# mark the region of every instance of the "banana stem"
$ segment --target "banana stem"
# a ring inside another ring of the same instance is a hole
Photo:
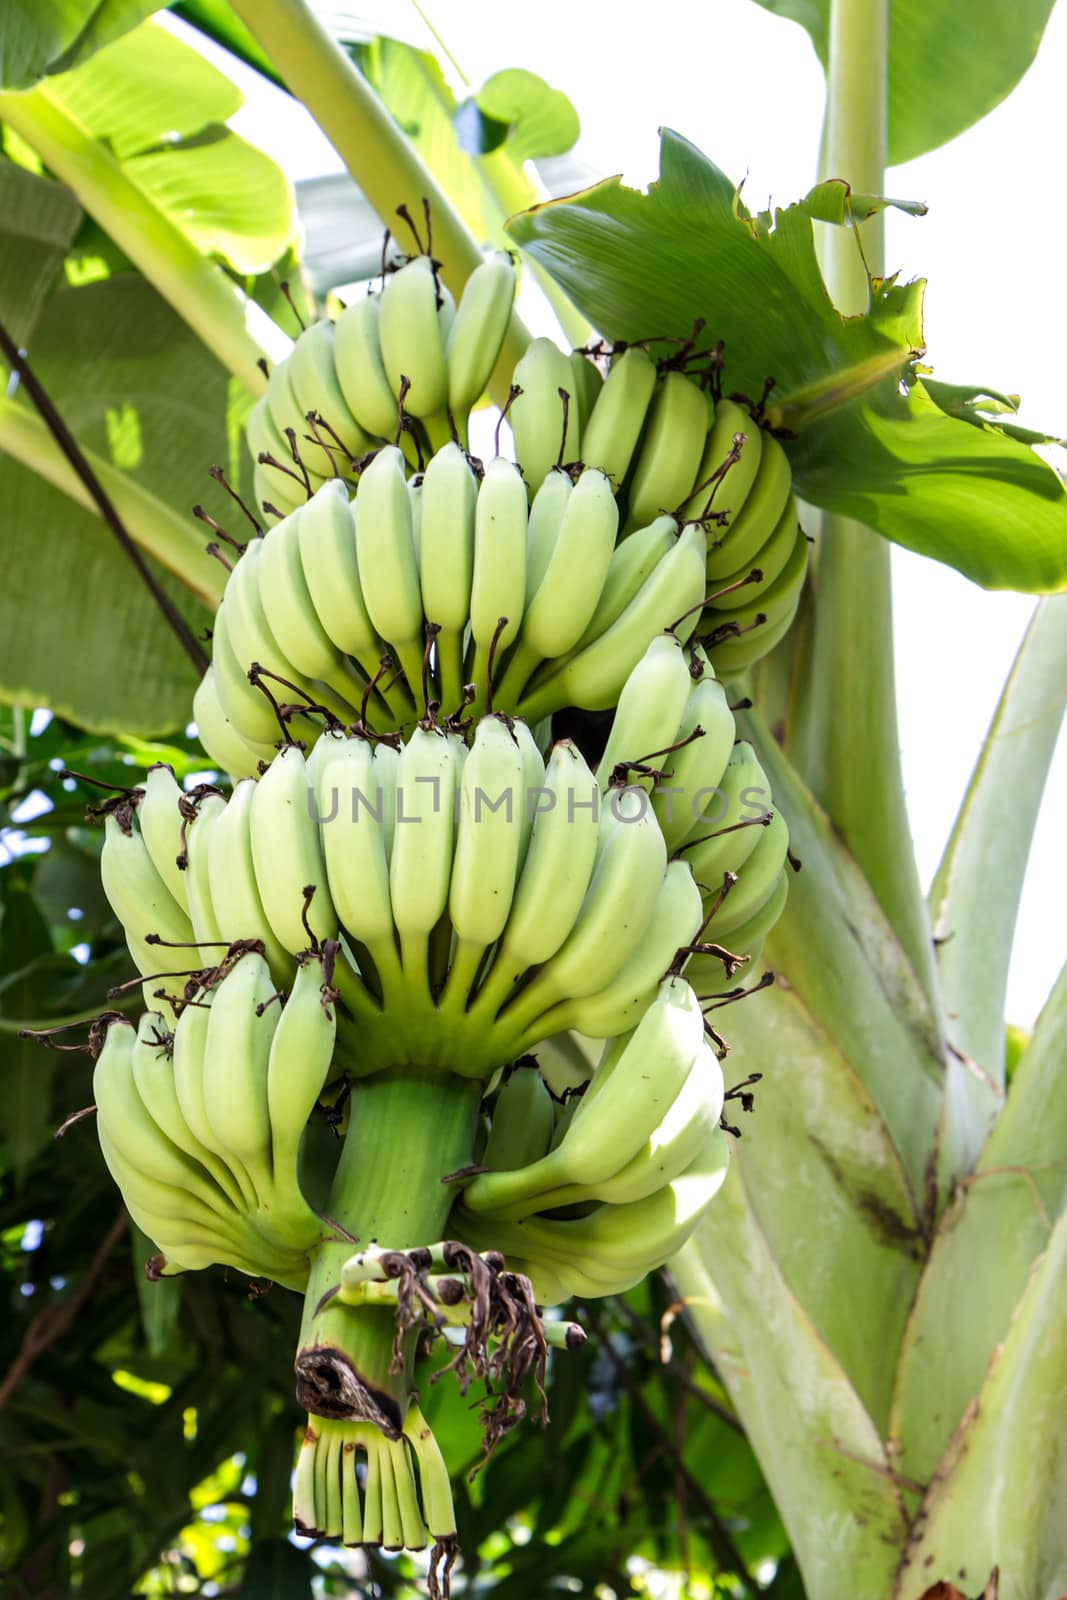
[[[232,9],[253,33],[292,93],[302,101],[340,155],[350,173],[387,227],[393,228],[398,207],[405,204],[418,225],[422,219],[424,203],[430,206],[433,230],[433,254],[440,263],[443,279],[458,299],[466,280],[482,260],[480,247],[449,198],[363,76],[331,36],[305,0],[232,0]],[[498,404],[505,403],[511,372],[531,337],[515,313],[489,391]]]
[[[81,445],[83,456],[138,547],[181,580],[192,593],[214,611],[225,587],[226,575],[222,567],[205,556],[201,538],[169,506],[131,477]],[[96,516],[100,514],[95,500],[42,420],[12,399],[0,396],[0,450],[28,467]]]
[[[813,579],[814,619],[810,657],[802,670],[806,680],[796,698],[798,722],[791,749],[801,770],[865,872],[929,996],[936,1006],[936,983],[929,925],[915,863],[900,766],[894,663],[890,546],[861,525],[845,517],[824,515]],[[886,155],[889,0],[831,0],[829,84],[822,176],[845,178],[858,192],[882,193]],[[822,262],[829,292],[844,315],[863,314],[869,302],[868,270],[875,278],[884,272],[884,218],[880,213],[859,227],[826,227]]]
[[[74,192],[79,201],[234,376],[256,397],[265,392],[267,381],[257,362],[283,352],[285,337],[260,308],[247,299],[219,265],[206,256],[127,174],[105,145],[85,130],[46,84],[27,91],[0,91],[0,116],[34,149],[51,172]],[[249,323],[259,320],[274,347],[268,350],[251,332]]]
[[[372,1421],[390,1438],[399,1437],[408,1405],[416,1329],[405,1335],[400,1371],[394,1371],[395,1310],[387,1306],[346,1306],[338,1297],[342,1267],[362,1243],[400,1250],[441,1240],[455,1192],[440,1180],[472,1162],[482,1083],[449,1074],[398,1069],[357,1081],[352,1090],[348,1130],[327,1207],[328,1219],[344,1233],[320,1246],[312,1260],[296,1367],[298,1400],[311,1412],[329,1417]]]

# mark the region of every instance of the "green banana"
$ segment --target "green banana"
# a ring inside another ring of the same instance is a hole
[[[715,677],[700,650],[694,653],[704,673],[692,686],[673,741],[681,745],[658,763],[665,776],[653,789],[652,803],[669,851],[673,852],[693,833],[700,819],[703,797],[722,781],[736,737],[736,726],[723,685]]]
[[[265,916],[279,944],[293,956],[301,953],[312,943],[309,934],[319,941],[335,937],[337,929],[336,916],[330,897],[319,832],[315,802],[300,749],[291,744],[282,749],[258,783],[251,804],[251,849],[256,878]],[[309,902],[304,890],[314,889]]]
[[[670,513],[681,506],[694,487],[705,447],[708,416],[707,398],[697,383],[681,372],[671,371],[666,374],[653,401],[645,430],[641,439],[628,492],[628,527],[640,528],[662,513]]]
[[[367,294],[353,302],[342,311],[334,326],[334,359],[336,376],[349,412],[366,434],[376,439],[392,441],[398,432],[399,409],[397,400],[386,373],[380,345],[379,330],[382,299],[381,295]]]
[[[429,936],[447,909],[454,847],[456,795],[466,749],[459,737],[417,726],[400,755],[396,784],[397,802],[396,825],[390,860],[389,887],[395,925],[398,932],[405,980],[413,996],[428,1000],[433,987],[429,964]]]
[[[316,459],[316,466],[327,467],[330,472],[345,471],[350,463],[359,461],[373,446],[374,441],[355,419],[347,405],[336,373],[334,324],[326,318],[309,326],[296,340],[291,356],[291,382],[301,416],[304,421],[303,434],[317,436],[309,421],[311,413],[321,415],[331,431],[322,433],[324,459]],[[339,460],[334,435],[348,458]]]
[[[367,739],[356,737],[330,742],[325,759],[317,769],[314,783],[323,854],[331,897],[346,937],[369,950],[385,997],[400,1005],[400,973],[389,884],[389,834],[387,812],[395,817],[396,756],[386,745],[373,746]]]
[[[362,475],[355,502],[357,562],[367,609],[375,628],[395,653],[413,697],[419,693],[424,649],[424,618],[420,583],[412,533],[412,513],[402,452],[394,446],[383,447]]]
[[[440,628],[435,641],[436,673],[441,704],[447,713],[457,711],[462,703],[464,635],[471,609],[478,484],[465,453],[457,444],[447,444],[430,459],[423,480],[419,572],[424,616]]]
[[[298,1175],[300,1145],[304,1131],[328,1079],[333,1060],[336,1035],[336,1009],[324,992],[322,966],[314,957],[301,962],[271,1039],[266,1076],[266,1102],[270,1133],[271,1167],[275,1191],[289,1207],[302,1201]]]
[[[738,882],[733,885],[709,924],[709,936],[716,940],[730,937],[734,929],[744,927],[762,908],[772,896],[778,886],[786,861],[789,837],[787,826],[780,812],[776,810],[768,827],[753,831],[759,835],[754,849],[738,872]]]
[[[488,1140],[480,1164],[494,1172],[523,1168],[543,1157],[549,1151],[555,1122],[554,1103],[536,1064],[516,1066],[498,1089],[494,1102]]]
[[[295,969],[294,957],[278,942],[266,917],[256,875],[252,851],[252,811],[257,785],[249,778],[235,783],[231,797],[213,822],[207,837],[207,875],[209,879],[213,916],[222,937],[232,942],[241,939],[257,939],[262,941],[267,962],[276,986],[284,986],[290,982]]]
[[[309,679],[311,694],[322,697],[336,715],[351,716],[358,710],[367,679],[353,669],[324,629],[307,584],[302,561],[301,528],[306,508],[276,524],[256,546],[259,553],[254,573],[266,623],[298,679]],[[322,685],[330,692],[323,696]]]
[[[713,621],[704,620],[701,630],[706,636],[705,645],[718,673],[726,675],[743,670],[768,652],[789,628],[798,608],[807,570],[809,547],[805,535],[798,530],[795,543],[784,568],[770,585],[754,599],[728,613],[716,612]],[[716,628],[721,628],[724,622],[736,624],[741,636],[716,637]]]
[[[576,378],[566,355],[549,339],[537,338],[532,341],[515,367],[512,383],[519,391],[507,412],[514,440],[515,457],[522,471],[531,499],[553,466],[570,464],[580,459],[581,432]],[[560,391],[567,393],[566,408]]]
[[[201,955],[206,965],[214,965],[222,958],[223,950],[211,947],[223,943],[225,938],[215,911],[211,887],[212,881],[209,846],[211,833],[226,808],[226,801],[222,795],[216,792],[204,795],[196,805],[194,816],[185,823],[187,901],[194,937],[202,947]],[[194,952],[188,952],[186,965],[191,964],[188,958]]]
[[[654,637],[622,687],[606,746],[597,769],[598,781],[603,791],[618,778],[623,786],[636,786],[651,792],[654,778],[631,770],[634,764],[652,765],[656,769],[670,764],[670,757],[656,754],[674,742],[694,684],[682,644],[674,634],[664,633]]]
[[[354,513],[344,484],[339,480],[329,480],[305,506],[299,520],[299,546],[304,578],[319,622],[336,650],[354,659],[363,675],[372,676],[385,649],[367,610],[357,561]]]
[[[280,1016],[276,988],[265,960],[253,951],[242,955],[212,993],[203,1067],[204,1098],[207,1117],[218,1141],[239,1160],[251,1179],[261,1207],[270,1202],[273,1189],[271,1128],[267,1100],[267,1074],[270,1046]]]
[[[772,810],[770,785],[749,741],[739,741],[732,750],[725,770],[706,802],[697,790],[692,803],[701,802],[701,811],[680,849],[699,885],[713,897],[719,893],[724,872],[738,872],[755,849],[766,824],[762,821]]]
[[[739,508],[734,512],[724,532],[713,530],[709,537],[707,572],[710,580],[716,580],[754,564],[757,553],[774,529],[786,508],[792,489],[791,471],[784,451],[772,434],[758,434],[751,422],[745,431],[762,440],[756,478]],[[730,494],[734,483],[733,474],[741,471],[749,445],[747,440],[737,466],[730,468],[716,502],[722,499],[723,509],[735,503]]]
[[[187,909],[185,877],[177,861],[182,852],[180,802],[183,792],[170,765],[158,763],[148,769],[142,797],[137,808],[136,817],[144,843],[154,866],[178,905]]]
[[[465,434],[467,415],[483,394],[500,352],[510,321],[517,285],[516,269],[512,258],[507,252],[494,252],[477,267],[465,284],[453,324],[448,335],[445,352],[448,378],[448,409],[461,432]]]
[[[478,696],[474,706],[480,710],[488,703],[490,658],[495,649],[495,665],[518,634],[521,623],[525,596],[525,571],[528,522],[526,491],[517,468],[501,456],[490,462],[479,490],[475,512],[474,553],[470,603],[470,629],[474,650],[468,677],[475,684]]]
[[[208,667],[193,697],[192,712],[199,740],[211,761],[235,778],[252,775],[257,772],[259,761],[269,761],[275,753],[273,745],[248,739],[240,732],[223,708],[218,692],[214,664]]]
[[[378,335],[383,365],[394,395],[409,414],[422,420],[446,409],[449,390],[443,330],[439,309],[439,285],[435,267],[427,255],[413,257],[389,277],[381,296]],[[402,394],[405,379],[408,385]]]
[[[762,456],[763,434],[748,412],[734,401],[721,398],[715,406],[713,422],[697,474],[695,491],[682,510],[683,520],[701,520],[713,512],[726,515],[728,527],[739,515],[759,471]],[[736,447],[737,456],[727,468],[724,463]],[[722,480],[717,486],[711,481],[717,472]]]
[[[173,1046],[173,1038],[162,1015],[149,1011],[140,1020],[132,1054],[133,1080],[146,1112],[175,1147],[200,1166],[213,1179],[231,1207],[238,1211],[244,1210],[245,1196],[228,1167],[193,1134],[183,1114],[177,1094],[170,1050]]]
[[[581,472],[565,506],[553,550],[535,586],[527,576],[526,606],[522,621],[522,640],[541,660],[563,656],[578,643],[590,622],[605,583],[618,532],[618,511],[607,476],[594,468]]]
[[[645,794],[636,792],[642,808],[633,815],[627,802],[635,792],[611,791],[604,804],[599,825],[599,856],[585,901],[570,933],[555,953],[499,1015],[522,1036],[538,1022],[539,1016],[564,999],[580,999],[604,989],[628,961],[643,939],[666,869],[666,848]]]
[[[657,376],[655,364],[643,349],[631,347],[615,358],[589,418],[582,431],[582,458],[587,466],[600,468],[619,489],[627,476],[656,387]]]
[[[463,1010],[487,949],[499,939],[507,923],[519,869],[526,808],[525,769],[522,752],[509,722],[496,716],[485,716],[479,721],[470,753],[464,763],[459,789],[455,848],[449,893],[449,915],[457,940],[442,1003],[442,1008]]]
[[[578,406],[580,429],[584,430],[587,421],[591,414],[604,383],[604,376],[596,361],[590,358],[581,350],[572,350],[569,354],[568,358],[575,385],[573,393]]]

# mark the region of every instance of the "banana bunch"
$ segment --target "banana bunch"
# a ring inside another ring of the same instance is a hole
[[[253,776],[283,736],[314,744],[323,724],[362,725],[379,734],[408,729],[434,705],[450,716],[491,706],[537,724],[562,707],[609,708],[652,636],[673,624],[684,641],[696,630],[705,584],[705,538],[698,523],[683,529],[664,516],[618,543],[618,508],[604,473],[551,471],[529,508],[520,471],[502,456],[491,461],[480,480],[462,447],[450,442],[434,455],[418,483],[409,482],[401,450],[384,445],[364,471],[351,505],[343,481],[332,480],[244,550],[227,583],[215,621],[212,660],[194,704],[203,743],[214,761],[235,776]]]
[[[416,1404],[411,1404],[399,1440],[390,1440],[372,1424],[310,1417],[300,1451],[293,1483],[293,1521],[298,1534],[323,1536],[347,1545],[376,1545],[391,1550],[423,1550],[429,1542],[454,1539],[456,1528],[448,1471],[435,1438]]]
[[[702,1009],[690,985],[680,977],[667,977],[636,1028],[609,1042],[584,1094],[571,1096],[560,1114],[536,1066],[517,1067],[497,1092],[482,1166],[490,1169],[468,1182],[450,1219],[462,1238],[474,1248],[503,1250],[513,1269],[527,1274],[546,1301],[576,1294],[595,1296],[621,1292],[661,1265],[683,1243],[722,1184],[729,1150],[719,1127],[725,1089],[718,1060],[705,1041]]]
[[[302,1290],[308,1274],[308,1256],[328,1231],[305,1201],[297,1174],[301,1136],[329,1073],[334,1053],[335,1020],[317,960],[301,964],[287,998],[279,994],[263,957],[246,950],[205,975],[171,1027],[159,1012],[146,1012],[136,1029],[121,1019],[111,1023],[95,1066],[93,1082],[98,1136],[105,1161],[133,1218],[163,1252],[168,1273],[222,1264]]]
[[[704,385],[712,369],[699,370],[700,356],[686,357],[687,371],[667,363],[660,369],[640,346],[627,347],[616,355],[585,416],[578,397],[586,387],[574,368],[581,362],[595,373],[598,369],[579,355],[567,376],[568,359],[546,340],[534,341],[516,369],[515,383],[524,389],[509,411],[517,459],[535,493],[556,461],[598,468],[608,476],[624,509],[624,541],[666,514],[682,525],[696,523],[705,531],[708,606],[696,630],[721,674],[739,673],[768,652],[788,630],[797,608],[807,568],[808,542],[799,527],[788,462],[779,442],[733,399],[713,399]],[[571,427],[561,448],[562,405],[559,388],[568,390]]]
[[[320,321],[302,331],[289,355],[272,369],[266,394],[253,408],[247,424],[247,440],[254,462],[255,499],[268,517],[289,515],[331,479],[357,483],[363,458],[384,444],[401,444],[412,467],[420,468],[431,452],[454,438],[466,445],[469,414],[481,399],[500,352],[509,325],[516,288],[515,265],[507,252],[490,255],[470,276],[457,307],[429,254],[416,254],[386,276],[382,290],[351,303],[334,322]]]
[[[349,1070],[359,1076],[408,1063],[483,1079],[549,1035],[571,1027],[601,1039],[635,1023],[680,948],[689,944],[701,922],[700,894],[685,862],[668,862],[663,834],[644,793],[600,795],[594,776],[573,743],[559,742],[545,764],[527,724],[492,713],[477,722],[469,751],[460,734],[420,725],[398,753],[380,741],[327,734],[313,753],[315,803],[327,889],[344,945],[335,981],[354,1026]]]

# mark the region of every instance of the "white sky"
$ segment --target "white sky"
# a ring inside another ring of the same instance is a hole
[[[656,6],[541,0],[536,11],[497,0],[439,0],[427,9],[473,86],[503,67],[526,66],[569,94],[584,125],[577,155],[604,174],[621,171],[629,183],[643,185],[656,175],[658,126],[665,124],[686,135],[737,181],[745,176],[748,204],[788,203],[814,183],[824,93],[822,75],[805,33],[747,0],[657,0]],[[1067,437],[1063,294],[1066,233],[1055,168],[1067,135],[1067,6],[1055,8],[1038,60],[1018,90],[984,122],[939,151],[890,172],[888,193],[929,203],[924,220],[888,213],[887,269],[930,279],[926,300],[928,358],[943,379],[975,381],[1023,395],[1026,420]],[[894,550],[898,676],[904,769],[917,853],[924,882],[932,875],[1032,604],[1025,596],[984,593],[946,567]],[[1043,809],[1023,899],[1009,991],[1009,1016],[1025,1026],[1032,1023],[1067,953],[1060,904],[1067,881],[1067,740],[1061,740]],[[339,169],[341,164],[305,112],[250,73],[236,73],[249,98],[233,125],[276,157],[294,179]]]

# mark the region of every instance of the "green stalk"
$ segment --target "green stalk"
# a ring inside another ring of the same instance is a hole
[[[894,667],[890,545],[850,518],[825,514],[814,573],[812,642],[793,749],[801,770],[864,871],[931,1000],[937,992],[929,924],[916,869],[901,775]],[[886,152],[889,0],[831,0],[828,100],[822,176],[845,178],[858,193],[883,193]],[[867,270],[877,278],[884,270],[884,220],[881,212],[858,228],[829,226],[824,237],[823,270],[834,303],[846,316],[864,313],[869,297]]]
[[[204,555],[202,540],[180,516],[144,486],[94,453],[81,446],[83,454],[138,547],[181,580],[194,595],[210,608],[216,609],[225,585],[226,572]],[[99,516],[98,507],[42,420],[14,400],[0,396],[0,450],[27,466],[86,509]]]
[[[407,1249],[436,1242],[442,1238],[455,1193],[440,1180],[471,1162],[483,1084],[445,1073],[398,1069],[356,1081],[352,1091],[348,1131],[326,1210],[328,1218],[350,1237],[325,1241],[312,1258],[296,1367],[298,1401],[314,1414],[374,1422],[390,1439],[400,1437],[410,1398],[415,1335],[408,1336],[402,1371],[391,1372],[396,1312],[389,1306],[346,1306],[325,1298],[339,1285],[342,1265],[360,1246],[375,1242],[382,1248]]]
[[[252,32],[292,92],[306,106],[387,228],[397,229],[397,206],[406,205],[417,226],[422,227],[424,200],[430,204],[433,228],[433,254],[440,263],[444,280],[457,298],[464,284],[483,258],[479,244],[446,194],[361,73],[327,31],[305,0],[231,0],[233,10]],[[529,333],[514,313],[489,391],[501,405],[506,399],[510,375],[529,341]]]
[[[257,363],[268,353],[248,329],[252,316],[269,321],[228,277],[222,268],[203,254],[170,217],[132,180],[107,148],[78,123],[52,88],[43,84],[29,91],[0,91],[0,116],[34,149],[51,173],[67,185],[86,209],[233,375],[256,397],[265,392],[266,378]]]

